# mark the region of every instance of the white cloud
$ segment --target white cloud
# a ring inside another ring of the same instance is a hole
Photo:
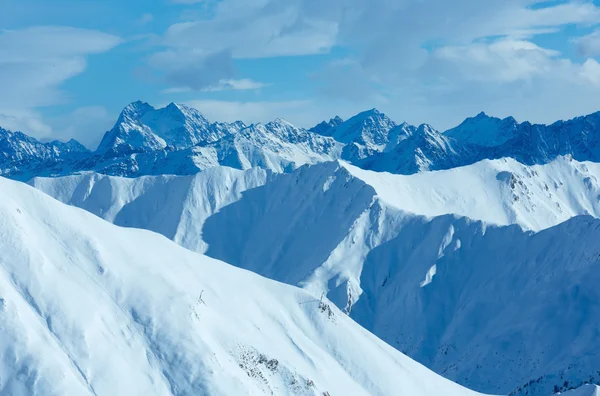
[[[600,87],[600,63],[594,59],[589,59],[582,65],[580,74],[583,79],[599,87]]]
[[[147,24],[153,21],[154,19],[154,15],[150,13],[146,13],[142,15],[138,21],[141,24]]]
[[[570,24],[591,26],[600,22],[600,9],[590,0],[567,0],[556,2],[540,0],[329,0],[224,0],[213,4],[211,19],[200,19],[174,24],[165,32],[162,43],[180,59],[192,59],[225,49],[231,51],[231,58],[253,58],[327,53],[336,47],[345,47],[350,52],[345,65],[334,62],[324,70],[314,74],[321,87],[320,91],[331,97],[345,98],[350,101],[373,100],[385,103],[384,96],[391,101],[405,95],[425,101],[432,92],[450,92],[459,85],[470,82],[480,84],[506,84],[543,78],[546,83],[552,84],[551,76],[562,80],[577,79],[581,83],[581,65],[573,64],[556,51],[533,44],[535,36],[558,31]],[[216,80],[202,87],[219,85]]]
[[[207,100],[189,100],[185,104],[199,110],[210,119],[215,120],[230,122],[241,120],[247,123],[267,122],[277,117],[283,117],[293,122],[303,121],[303,115],[312,107],[312,102],[307,100],[274,102],[262,101],[249,102],[233,101]]]
[[[234,68],[230,49],[225,49],[220,51],[206,54],[202,52],[190,53],[182,53],[178,50],[168,50],[153,54],[150,59],[151,64],[156,67],[165,71],[165,80],[179,89],[188,89],[194,91],[199,91],[217,85],[222,81],[231,79],[234,74]]]
[[[164,39],[164,44],[171,48],[176,48],[179,54],[193,55],[200,53],[204,54],[219,51],[225,48],[231,49],[233,58],[257,58],[264,57],[306,55],[328,52],[333,46],[337,30],[336,22],[313,20],[307,20],[297,14],[295,9],[291,8],[277,13],[262,15],[247,15],[243,19],[238,17],[224,20],[215,19],[181,23],[173,25],[167,30]]]
[[[580,53],[586,56],[600,56],[600,30],[596,30],[590,34],[582,37],[576,40]]]
[[[60,84],[66,80],[84,71],[86,64],[85,56],[106,51],[117,45],[121,40],[117,37],[95,31],[63,27],[37,27],[22,30],[6,31],[0,34],[0,103],[1,108],[29,108],[61,102],[64,98],[59,89]]]
[[[202,89],[201,91],[206,92],[213,92],[235,90],[255,90],[263,88],[269,85],[264,83],[258,82],[251,79],[223,79],[216,84]],[[179,93],[192,92],[193,90],[188,87],[174,87],[163,90],[162,92],[166,94]]]
[[[78,108],[71,112],[60,116],[47,119],[48,124],[52,127],[51,135],[53,139],[66,140],[73,138],[77,140],[89,149],[96,149],[105,132],[111,128],[115,121],[115,115],[109,113],[105,107],[101,106],[89,106]]]
[[[432,52],[425,67],[426,72],[439,77],[457,80],[469,80],[485,82],[513,82],[521,80],[528,80],[551,71],[560,66],[563,61],[557,58],[561,53],[540,47],[528,41],[505,39],[489,43],[478,43],[462,46],[452,46],[442,47]]]
[[[21,131],[40,139],[51,139],[62,136],[52,124],[55,120],[44,119],[36,108],[56,104],[66,101],[66,96],[60,89],[60,85],[68,79],[83,72],[86,66],[86,56],[107,51],[121,42],[121,38],[96,31],[66,27],[35,27],[26,29],[0,32],[0,125],[8,129]],[[78,135],[74,129],[64,137]],[[77,127],[75,122],[70,128]]]
[[[38,112],[28,109],[14,109],[6,108],[4,109],[0,109],[0,127],[13,131],[20,131],[37,138],[47,138],[51,136],[52,128],[46,123]]]

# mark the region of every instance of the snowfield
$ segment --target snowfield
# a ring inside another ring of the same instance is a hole
[[[600,164],[591,162],[578,162],[569,157],[559,157],[547,164],[528,166],[509,158],[482,161],[472,165],[445,170],[426,172],[410,175],[400,175],[368,171],[345,163],[341,164],[353,175],[374,188],[379,198],[391,205],[408,212],[431,217],[447,214],[455,214],[497,225],[517,224],[526,229],[538,231],[559,224],[574,216],[585,214],[600,218]]]
[[[172,103],[159,109],[140,101],[129,104],[94,152],[73,141],[44,143],[20,133],[0,129],[0,175],[24,181],[62,202],[92,212],[114,226],[78,209],[61,205],[26,186],[1,179],[0,256],[0,394],[127,394],[138,392],[164,394],[386,394],[470,394],[463,389],[437,377],[373,337],[367,331],[449,379],[480,392],[511,395],[596,394],[600,375],[598,264],[600,255],[600,112],[545,126],[479,114],[447,132],[395,122],[374,108],[343,121],[339,116],[306,130],[279,118],[264,124],[210,122],[196,109]]]
[[[480,392],[522,395],[550,395],[557,385],[561,391],[599,377],[600,351],[596,343],[599,292],[595,286],[600,281],[596,273],[600,222],[584,214],[598,215],[599,165],[560,158],[546,165],[525,166],[513,160],[486,160],[467,167],[405,176],[365,171],[345,163],[335,162],[303,167],[292,173],[267,177],[257,170],[241,172],[220,167],[188,179],[176,177],[126,179],[92,175],[78,175],[55,179],[36,178],[32,184],[65,202],[82,207],[117,224],[146,228],[157,231],[186,247],[281,282],[301,286],[315,297],[325,293],[334,304],[383,340],[446,377]],[[173,206],[172,194],[196,197],[195,205]],[[227,181],[222,188],[215,188],[220,177]],[[209,204],[211,195],[217,197],[218,204]]]
[[[148,229],[159,233],[187,248],[202,253],[208,248],[202,238],[202,228],[206,219],[223,207],[240,199],[244,191],[263,185],[274,177],[271,172],[260,168],[255,168],[245,171],[224,167],[215,167],[191,176],[148,176],[136,178],[127,178],[88,173],[58,178],[34,178],[30,184],[61,201],[84,209],[120,226]]]
[[[160,235],[143,230],[117,227],[77,208],[67,206],[24,184],[0,178],[0,335],[0,395],[258,395],[476,395],[470,391],[439,376],[390,347],[362,328],[328,302],[297,288],[272,281],[182,248]]]

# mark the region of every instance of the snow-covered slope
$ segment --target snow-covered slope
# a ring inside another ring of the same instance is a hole
[[[130,177],[166,174],[191,175],[209,168],[222,165],[244,170],[253,167],[259,167],[277,172],[291,171],[302,165],[334,160],[340,157],[343,145],[333,139],[296,127],[281,118],[265,124],[254,124],[247,127],[241,122],[231,124],[211,123],[196,110],[182,105],[171,104],[161,109],[155,109],[146,103],[136,102],[125,108],[113,129],[106,134],[97,151],[85,161],[81,162],[75,170],[90,170],[105,174]]]
[[[161,236],[144,230],[119,228],[79,209],[64,205],[26,185],[0,178],[0,252],[0,379],[0,393],[14,395],[103,395],[132,394],[223,395],[264,394],[291,395],[475,395],[469,391],[438,376],[385,344],[361,328],[325,300],[321,302],[300,289],[274,282],[182,248]]]
[[[293,173],[269,177],[259,170],[242,172],[222,167],[193,177],[150,177],[137,180],[89,175],[52,179],[37,178],[31,183],[63,201],[80,206],[118,224],[148,228],[158,231],[187,247],[283,282],[301,286],[317,296],[322,292],[366,328],[443,375],[478,390],[492,393],[547,394],[566,381],[578,385],[594,374],[600,359],[592,334],[599,314],[589,302],[600,298],[590,286],[595,280],[593,271],[597,222],[579,217],[557,227],[551,227],[577,214],[598,214],[598,165],[560,158],[546,165],[525,166],[512,160],[485,161],[463,168],[405,176],[370,172],[342,163],[332,162],[299,169]],[[528,234],[516,226],[500,228],[446,214],[452,212],[499,224],[517,224],[535,230],[550,228],[539,234]],[[212,195],[221,203],[210,204]],[[172,204],[185,201],[182,207]],[[220,188],[220,180],[228,181]]]
[[[345,121],[338,117],[333,118],[328,122],[322,122],[310,130],[325,136],[331,136],[337,141],[345,145],[341,158],[352,162],[357,161],[383,151],[390,143],[390,141],[398,141],[398,135],[406,133],[405,128],[412,128],[406,124],[399,126],[384,114],[375,109],[371,109],[360,113]]]
[[[378,171],[383,171],[400,174],[412,174],[424,171],[450,168],[474,163],[483,158],[474,159],[464,155],[460,150],[460,146],[457,142],[426,124],[423,124],[417,128],[404,125],[395,145],[389,145],[385,151],[381,152],[354,162],[357,165],[363,168]]]
[[[600,387],[596,385],[588,384],[575,389],[560,393],[559,394],[563,396],[600,396]]]
[[[322,292],[364,326],[397,348],[451,379],[480,391],[499,393],[546,395],[565,381],[579,385],[595,374],[600,361],[600,349],[596,341],[599,292],[595,285],[600,281],[596,268],[599,254],[600,221],[580,216],[536,234],[525,232],[518,226],[497,227],[450,215],[428,218],[407,213],[379,198],[376,189],[351,174],[347,168],[334,164],[305,168],[245,193],[242,198],[209,217],[204,228],[204,237],[209,246],[207,254],[283,282],[300,285],[315,294]]]
[[[560,157],[548,164],[529,166],[523,165],[511,159],[485,160],[472,165],[449,170],[403,175],[367,171],[345,163],[315,165],[313,173],[332,183],[339,173],[345,173],[345,178],[354,178],[372,188],[364,202],[372,200],[375,195],[387,205],[410,213],[432,217],[447,214],[455,214],[499,225],[517,224],[526,229],[539,230],[553,226],[574,216],[585,214],[600,218],[600,184],[600,167],[597,163],[578,162],[566,157]],[[260,168],[253,168],[243,171],[227,167],[214,167],[192,176],[151,176],[136,178],[123,178],[91,173],[55,178],[33,178],[30,184],[63,202],[83,208],[117,225],[149,229],[162,234],[189,249],[203,253],[207,248],[201,236],[205,220],[222,208],[238,200],[244,191],[261,186],[275,178],[271,173]],[[261,199],[268,201],[281,194],[281,184],[276,184],[272,191],[268,188]],[[307,193],[301,188],[316,189],[310,183],[321,183],[312,179],[302,187],[290,186],[294,195]],[[340,200],[345,197],[331,197]]]
[[[211,143],[229,134],[238,132],[244,125],[240,123],[229,124],[211,123],[197,110],[180,104],[172,103],[162,109],[157,109],[144,102],[138,101],[128,105],[121,113],[114,127],[106,133],[97,150],[97,154],[105,156],[120,156],[131,153],[161,150],[168,146],[178,149],[190,147],[200,143]]]
[[[410,174],[426,170],[439,170],[472,164],[485,159],[513,158],[524,164],[543,164],[551,161],[558,156],[570,155],[580,161],[600,161],[600,112],[566,121],[559,121],[549,125],[532,124],[528,122],[519,123],[512,117],[501,119],[489,116],[484,113],[467,119],[458,126],[442,133],[426,125],[420,126],[417,130],[407,129],[405,134],[406,138],[400,139],[396,145],[382,152],[378,152],[353,162],[363,168],[402,174]]]
[[[509,158],[497,160],[484,160],[472,165],[445,170],[406,175],[399,175],[369,171],[346,164],[342,164],[354,176],[364,181],[374,188],[379,198],[391,205],[406,211],[427,216],[436,216],[452,213],[499,225],[518,224],[526,229],[539,230],[550,227],[577,215],[587,214],[600,218],[600,163],[578,162],[569,157],[559,157],[547,164],[528,166]]]
[[[593,336],[600,313],[592,302],[600,299],[593,286],[599,222],[580,216],[565,224],[555,225],[578,214],[598,214],[598,165],[560,158],[546,165],[525,166],[513,160],[483,161],[468,167],[406,176],[376,173],[338,162],[303,167],[292,173],[268,177],[262,170],[240,171],[219,167],[191,178],[181,177],[128,179],[87,175],[53,179],[37,178],[31,183],[63,201],[81,206],[117,224],[148,228],[162,233],[185,246],[282,282],[301,286],[317,296],[323,293],[366,328],[438,372],[465,385],[487,393],[550,394],[555,385],[570,381],[573,387],[595,375],[600,355]],[[547,229],[539,234],[526,233],[519,226],[497,227],[488,224],[517,224],[534,230]],[[487,224],[446,214],[455,213],[486,221]]]
[[[263,185],[274,176],[270,172],[259,168],[243,171],[226,167],[215,167],[191,176],[149,176],[137,178],[125,178],[91,173],[55,178],[36,178],[30,181],[32,185],[61,201],[84,209],[120,226],[142,228],[157,232],[191,250],[202,253],[206,250],[206,244],[202,238],[202,228],[207,218],[225,206],[239,199],[244,191]]]
[[[460,125],[443,133],[447,137],[455,140],[464,151],[462,161],[487,158],[511,157],[528,164],[543,163],[551,160],[557,156],[571,154],[576,160],[600,161],[600,111],[586,116],[579,117],[566,121],[558,121],[550,125],[532,124],[528,122],[518,123],[511,117],[502,120],[482,113],[475,117],[467,119]]]

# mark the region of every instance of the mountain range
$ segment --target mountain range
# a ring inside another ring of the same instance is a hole
[[[511,159],[487,160],[461,168],[408,175],[395,175],[364,170],[340,161],[302,167],[288,174],[277,174],[258,168],[242,171],[221,166],[190,176],[154,176],[127,178],[88,173],[57,178],[34,178],[29,184],[61,201],[80,207],[118,225],[153,230],[187,248],[281,282],[301,287],[316,296],[325,295],[340,309],[383,340],[446,377],[475,390],[490,394],[550,395],[556,385],[562,390],[596,378],[600,355],[595,342],[598,294],[595,287],[595,270],[600,251],[596,243],[600,214],[600,164],[560,157],[548,164],[528,166]]]
[[[439,132],[429,125],[412,126],[405,123],[397,124],[376,109],[365,111],[345,121],[337,116],[310,129],[299,128],[282,119],[263,124],[246,125],[240,121],[232,123],[209,122],[198,110],[182,105],[172,103],[160,110],[140,101],[130,104],[122,111],[113,128],[107,132],[96,150],[90,151],[75,141],[42,143],[21,133],[0,129],[0,175],[25,181],[35,176],[61,176],[83,171],[93,171],[108,175],[132,177],[165,174],[190,175],[212,167],[221,165],[243,170],[258,166],[278,173],[289,172],[303,165],[341,159],[365,169],[401,174],[413,174],[421,171],[449,169],[474,163],[484,159],[512,158],[529,165],[546,163],[559,156],[569,155],[580,161],[600,161],[600,113],[547,125],[519,123],[512,117],[500,119],[482,113],[445,132]]]
[[[307,395],[386,395],[390,394],[472,396],[476,394],[439,376],[395,350],[359,326],[324,298],[319,299],[300,289],[272,281],[180,247],[160,235],[143,230],[117,227],[77,208],[67,206],[24,184],[0,178],[0,252],[0,394],[13,396],[50,395]]]
[[[475,394],[438,376],[485,394],[522,395],[596,395],[600,381],[600,348],[596,342],[600,317],[597,266],[600,261],[600,112],[547,126],[490,117],[482,113],[443,133],[426,124],[415,126],[395,122],[374,108],[345,120],[337,116],[310,129],[299,128],[280,118],[265,124],[209,122],[198,110],[173,103],[159,110],[142,101],[128,105],[94,152],[74,141],[42,143],[19,132],[0,130],[0,175],[30,184],[0,179],[5,199],[0,204],[0,244],[6,255],[0,258],[0,314],[8,318],[2,331],[11,336],[0,348],[8,363],[0,363],[0,388],[16,394],[109,394],[152,388],[158,394],[370,394],[467,395]],[[115,368],[100,367],[112,348],[126,348]],[[93,300],[100,307],[95,317],[84,310]],[[39,380],[25,382],[22,372]]]

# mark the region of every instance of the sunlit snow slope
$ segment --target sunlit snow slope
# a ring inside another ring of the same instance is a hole
[[[436,375],[372,336],[324,300],[322,304],[305,291],[269,280],[179,247],[160,235],[143,230],[119,228],[82,210],[64,205],[24,184],[0,178],[0,375],[0,395],[233,395],[256,394],[298,395],[468,395],[475,394]]]
[[[445,170],[406,175],[400,175],[368,171],[347,164],[343,164],[352,175],[364,181],[375,189],[378,196],[387,203],[408,212],[429,216],[436,216],[452,213],[499,225],[518,224],[527,229],[538,230],[550,227],[577,215],[587,214],[600,218],[600,164],[591,162],[579,162],[567,157],[560,157],[546,164],[526,166],[510,158],[482,161],[472,165]]]
[[[206,245],[202,238],[202,228],[206,219],[221,208],[239,199],[245,190],[263,185],[274,176],[270,171],[258,168],[243,171],[226,167],[215,167],[191,176],[147,176],[136,178],[127,178],[90,173],[57,178],[35,178],[29,183],[61,201],[87,210],[109,221],[121,226],[149,229],[159,233],[190,249],[201,253],[206,250]]]
[[[600,362],[600,352],[595,345],[596,319],[600,314],[592,302],[600,299],[592,286],[596,280],[594,255],[597,250],[595,221],[584,216],[556,225],[580,213],[598,216],[599,166],[560,158],[548,164],[528,167],[511,160],[483,161],[468,167],[406,176],[369,172],[336,161],[302,168],[290,174],[273,176],[244,184],[225,183],[242,186],[231,195],[221,188],[212,193],[223,197],[213,210],[205,210],[203,204],[185,205],[171,214],[168,195],[176,191],[175,183],[167,190],[153,177],[144,180],[157,188],[138,189],[134,199],[119,200],[120,193],[98,202],[93,196],[106,189],[102,183],[118,186],[141,182],[89,175],[34,180],[32,184],[64,201],[81,206],[120,225],[133,225],[158,231],[187,247],[279,281],[303,287],[318,297],[322,292],[357,321],[395,347],[455,381],[487,393],[550,394],[555,386],[570,380],[573,387],[591,378]],[[126,211],[147,213],[135,225],[115,220]],[[253,171],[213,170],[237,179]],[[209,199],[204,186],[192,194],[199,204]],[[177,226],[177,232],[165,232],[154,220]],[[538,235],[523,231],[519,226],[498,227],[490,225],[516,224],[526,229],[545,230]],[[589,309],[588,316],[575,317],[583,308]],[[201,186],[206,175],[193,178]],[[486,221],[481,223],[451,213]]]

